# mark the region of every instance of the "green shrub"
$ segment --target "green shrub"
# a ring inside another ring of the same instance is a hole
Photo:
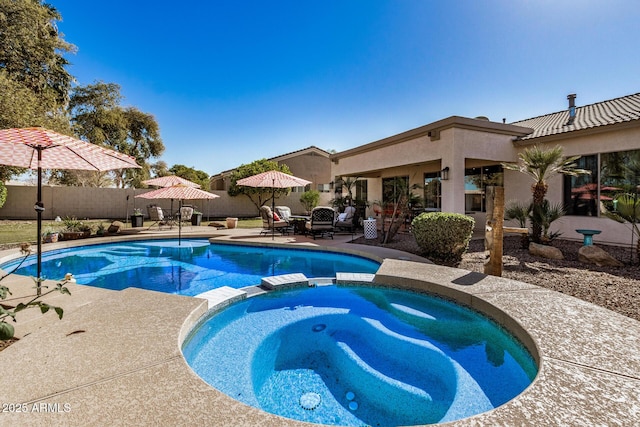
[[[300,198],[300,201],[306,211],[310,213],[312,209],[318,205],[320,197],[319,191],[315,190],[310,190],[303,193]]]
[[[420,214],[412,222],[412,231],[418,245],[421,249],[424,256],[439,264],[456,266],[462,261],[462,256],[466,251],[473,232],[475,220],[465,215],[454,213],[433,212]]]

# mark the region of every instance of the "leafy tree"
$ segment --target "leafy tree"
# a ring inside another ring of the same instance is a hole
[[[170,173],[193,182],[200,185],[202,189],[209,189],[209,176],[206,172],[189,167],[184,165],[176,164],[169,169]]]
[[[520,162],[515,164],[509,163],[502,163],[504,169],[515,170],[528,175],[533,178],[534,182],[531,188],[533,195],[533,199],[531,211],[532,225],[532,232],[531,237],[534,242],[539,243],[542,241],[543,224],[540,219],[545,216],[543,203],[548,190],[548,185],[546,181],[554,174],[559,173],[572,176],[576,176],[584,174],[590,174],[590,170],[578,169],[575,162],[581,156],[575,156],[567,158],[563,157],[563,149],[559,145],[551,149],[544,150],[536,145],[526,149],[519,154]]]
[[[160,156],[164,150],[158,124],[152,115],[142,112],[134,107],[120,107],[121,97],[119,84],[111,83],[97,82],[92,85],[77,87],[72,94],[69,105],[75,130],[81,138],[135,157],[137,162],[142,166],[142,170],[134,169],[126,169],[114,172],[114,181],[118,187],[133,186],[139,187],[144,179],[148,179],[151,166],[148,161],[150,158]]]
[[[73,78],[65,68],[69,64],[62,54],[75,51],[75,46],[65,41],[58,31],[56,21],[61,20],[61,16],[54,7],[38,0],[0,0],[0,68],[5,70],[10,78],[35,94],[41,102],[50,102],[52,106],[63,108],[68,100],[68,96]]]
[[[150,169],[153,175],[153,176],[158,177],[166,176],[171,174],[168,167],[167,163],[164,161],[160,160],[150,165]]]
[[[50,5],[34,0],[17,1],[13,0],[0,0],[0,129],[34,126],[41,126],[67,134],[71,134],[70,124],[66,113],[66,109],[72,77],[64,67],[68,64],[63,55],[75,51],[75,46],[64,41],[57,29],[56,22],[61,19],[59,13]],[[0,166],[0,180],[5,181],[16,175],[24,173],[25,169],[4,166]]]
[[[56,170],[51,172],[48,182],[51,184],[55,184],[68,186],[89,187],[110,187],[114,184],[110,171],[96,172],[98,171],[72,170]]]
[[[242,165],[231,174],[230,181],[230,186],[228,190],[228,194],[233,197],[241,195],[248,197],[255,206],[258,212],[261,206],[272,200],[274,192],[271,188],[259,188],[243,186],[239,186],[235,183],[241,179],[246,178],[264,172],[272,170],[276,170],[288,174],[292,174],[287,165],[280,165],[276,162],[270,161],[266,159],[261,159],[246,165]],[[285,196],[289,194],[290,188],[277,188],[275,191],[275,198]]]
[[[3,182],[0,181],[0,208],[5,205],[8,190],[7,189]]]

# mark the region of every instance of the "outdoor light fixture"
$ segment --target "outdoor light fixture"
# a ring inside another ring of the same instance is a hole
[[[448,166],[444,168],[440,171],[441,180],[448,180],[449,178],[449,172],[450,168]]]

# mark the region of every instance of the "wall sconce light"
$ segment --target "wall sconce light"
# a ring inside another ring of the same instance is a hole
[[[441,179],[442,180],[448,180],[449,178],[449,172],[450,168],[448,166],[444,168],[440,171]]]

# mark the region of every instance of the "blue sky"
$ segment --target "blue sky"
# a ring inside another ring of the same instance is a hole
[[[156,117],[166,149],[160,159],[169,165],[182,164],[214,174],[260,158],[267,158],[312,146],[340,151],[371,142],[453,115],[472,117],[483,115],[495,121],[511,122],[561,110],[567,107],[566,94],[577,93],[577,106],[640,92],[640,49],[637,42],[640,4],[637,0],[544,0],[526,1],[504,0],[431,0],[217,1],[112,0],[108,2],[48,0],[63,15],[59,27],[67,41],[79,47],[77,53],[69,56],[71,73],[82,86],[99,80],[121,84],[124,102]]]

